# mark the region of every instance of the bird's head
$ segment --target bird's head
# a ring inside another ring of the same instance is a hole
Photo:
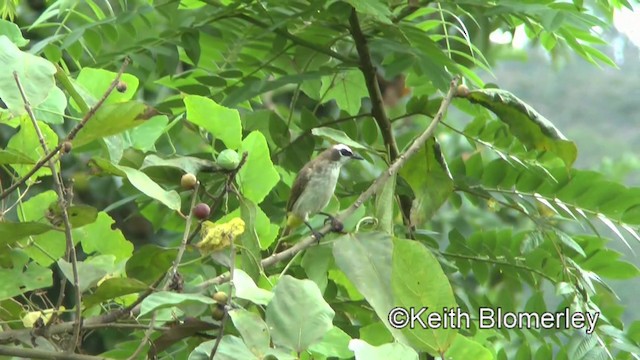
[[[361,156],[352,151],[350,147],[344,144],[335,144],[330,148],[325,151],[329,160],[333,162],[337,162],[341,165],[351,160],[364,160]]]

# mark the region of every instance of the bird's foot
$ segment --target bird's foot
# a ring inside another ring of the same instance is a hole
[[[324,223],[330,222],[331,226],[331,231],[337,233],[343,233],[344,227],[343,223],[339,220],[333,216],[326,214],[327,218],[325,219]]]
[[[323,234],[316,230],[312,230],[312,235],[316,240],[317,245],[319,245],[320,241],[323,236]]]

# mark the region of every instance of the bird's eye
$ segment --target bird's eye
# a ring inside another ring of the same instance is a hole
[[[347,157],[351,157],[353,155],[352,152],[347,149],[340,149],[339,151],[341,155]]]

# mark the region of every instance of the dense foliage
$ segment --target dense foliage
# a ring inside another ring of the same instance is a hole
[[[484,85],[477,71],[488,71],[510,48],[490,42],[489,34],[524,28],[533,46],[540,46],[555,58],[572,51],[595,65],[616,66],[597,46],[604,44],[595,31],[610,26],[614,10],[631,6],[627,1],[385,1],[381,0],[311,1],[24,1],[0,2],[0,150],[2,205],[0,269],[0,355],[47,359],[65,350],[69,358],[288,359],[530,359],[631,359],[640,354],[640,321],[622,323],[623,306],[606,281],[635,279],[640,271],[607,245],[616,240],[633,249],[640,240],[640,190],[616,182],[608,173],[575,169],[578,147],[553,124],[554,112],[541,114],[508,90]],[[336,143],[346,144],[366,159],[344,167],[334,196],[325,210],[344,222],[344,233],[334,233],[319,215],[310,222],[325,235],[319,243],[304,226],[282,242],[286,202],[297,171],[320,150]],[[594,332],[561,321],[556,328],[511,328],[503,324],[486,327],[478,316],[486,311],[598,315]],[[436,326],[395,329],[390,323],[390,310],[399,307],[443,314],[448,308],[471,315],[459,328]]]

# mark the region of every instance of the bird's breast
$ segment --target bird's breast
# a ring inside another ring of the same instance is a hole
[[[329,202],[335,190],[340,171],[340,166],[330,166],[323,170],[315,172],[309,179],[299,198],[293,206],[292,211],[305,219],[309,216],[321,211]]]

